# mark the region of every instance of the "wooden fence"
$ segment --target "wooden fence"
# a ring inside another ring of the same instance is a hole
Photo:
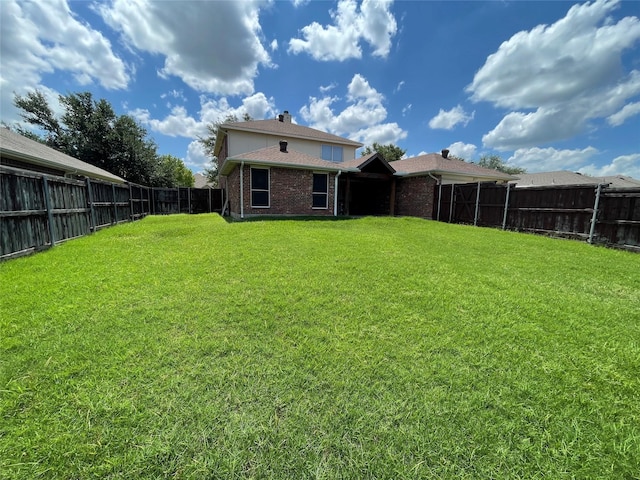
[[[439,220],[454,223],[462,223],[586,240],[590,243],[599,244],[640,251],[640,189],[621,189],[609,188],[605,185],[581,185],[516,188],[512,185],[489,183],[442,185],[436,189],[433,217]]]
[[[58,243],[85,235],[107,226],[139,219],[151,213],[165,214],[172,213],[198,213],[220,211],[221,205],[220,190],[184,188],[151,188],[133,184],[115,184],[90,179],[78,180],[22,170],[0,165],[0,261],[48,248]]]

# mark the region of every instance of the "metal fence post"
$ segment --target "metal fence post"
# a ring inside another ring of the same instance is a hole
[[[96,222],[93,195],[90,178],[86,177],[86,185],[87,191],[90,210],[90,231],[96,231]]]
[[[588,244],[592,244],[597,220],[597,216],[602,186],[604,184],[598,184],[593,212],[588,240]]]
[[[449,215],[449,223],[452,223],[453,217],[454,202],[455,198],[454,195],[455,185],[453,182],[451,185],[450,208]]]
[[[48,180],[47,180],[46,176],[43,176],[43,191],[45,199],[45,204],[47,211],[48,220],[49,226],[49,230],[51,245],[53,247],[56,241],[54,220],[53,213],[53,208],[50,193]]]
[[[507,218],[509,201],[510,191],[510,183],[507,183],[507,187],[505,203],[503,219],[502,230],[506,230],[506,226]]]
[[[437,217],[437,221],[440,221],[441,204],[442,188],[442,179],[441,177],[439,183],[438,198],[438,202]]]
[[[477,185],[477,190],[476,201],[474,219],[474,226],[477,226],[478,215],[479,211],[480,188],[480,182],[478,182]]]

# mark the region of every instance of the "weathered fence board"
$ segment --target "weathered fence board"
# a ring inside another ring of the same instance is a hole
[[[640,250],[640,189],[615,189],[602,186],[598,195],[598,185],[585,185],[515,188],[504,184],[486,183],[443,185],[435,189],[434,217],[446,222],[470,224],[587,240],[591,242],[632,250]]]
[[[115,184],[91,179],[77,180],[22,170],[6,166],[0,166],[0,260],[14,257],[47,248],[65,240],[85,235],[104,227],[139,219],[151,213],[159,214],[220,212],[222,204],[221,189],[169,188],[151,188],[133,184]]]

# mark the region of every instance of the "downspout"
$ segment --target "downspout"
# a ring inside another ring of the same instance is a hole
[[[435,180],[439,187],[438,196],[438,202],[437,217],[437,221],[441,220],[440,219],[441,200],[442,186],[441,179],[439,179],[430,173],[428,173],[429,176]]]
[[[241,162],[240,175],[240,215],[241,219],[244,219],[244,202],[243,191],[244,193],[243,184],[243,179],[244,161]]]
[[[334,179],[335,183],[334,188],[334,216],[338,216],[338,178],[341,174],[342,172],[343,171],[339,170]]]

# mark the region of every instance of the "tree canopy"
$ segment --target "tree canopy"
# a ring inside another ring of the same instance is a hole
[[[369,156],[375,152],[380,153],[387,162],[391,162],[399,160],[405,155],[406,151],[392,143],[385,145],[378,144],[377,142],[374,142],[372,146],[365,146],[361,152],[361,156]]]
[[[179,158],[168,156],[158,156],[156,143],[148,137],[147,131],[129,115],[116,115],[110,103],[104,99],[95,100],[90,92],[73,93],[59,96],[60,104],[64,110],[61,116],[57,118],[43,93],[37,90],[24,96],[16,95],[13,102],[21,111],[20,115],[28,123],[37,127],[44,133],[42,137],[36,134],[17,127],[18,132],[73,157],[106,170],[131,182],[152,186],[174,187],[188,184],[193,185],[193,174],[190,179],[186,172],[187,168]]]
[[[520,167],[510,166],[503,161],[500,156],[496,155],[483,155],[477,165],[487,168],[493,169],[508,174],[519,174],[526,173],[526,169]]]
[[[199,138],[199,141],[206,153],[210,158],[209,166],[205,168],[204,173],[207,178],[214,186],[218,186],[218,180],[219,170],[218,159],[215,154],[215,145],[219,128],[222,124],[238,122],[239,120],[236,114],[228,114],[224,119],[224,120],[213,123],[207,125],[207,136]],[[248,113],[244,113],[241,121],[252,121],[253,119]]]

